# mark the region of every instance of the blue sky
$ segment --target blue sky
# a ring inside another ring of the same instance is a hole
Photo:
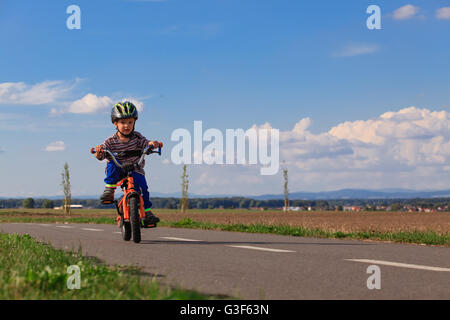
[[[281,132],[280,155],[290,172],[290,191],[334,190],[346,187],[432,189],[450,188],[448,160],[450,156],[448,117],[450,102],[450,13],[450,1],[290,1],[284,0],[244,1],[224,0],[190,1],[175,0],[159,1],[0,1],[0,165],[5,183],[0,188],[0,196],[35,196],[61,194],[60,175],[66,160],[71,170],[74,195],[98,194],[103,190],[104,164],[92,158],[87,151],[113,133],[106,101],[118,101],[127,97],[138,102],[142,110],[136,128],[148,138],[165,142],[163,156],[149,159],[146,169],[151,192],[179,192],[182,167],[170,163],[171,134],[177,127],[193,131],[193,120],[202,120],[204,128],[235,129],[269,124]],[[227,193],[257,194],[282,192],[282,174],[260,177],[257,169],[239,166],[191,165],[191,192],[204,194]],[[368,30],[366,7],[376,3],[381,9],[382,30]],[[66,8],[74,3],[81,8],[81,30],[68,30]],[[74,113],[70,106],[90,94],[92,98],[86,106],[90,112]],[[303,118],[308,125],[305,130],[293,130]],[[373,132],[363,139],[358,124],[365,126],[364,133]],[[60,150],[54,151],[48,147],[56,143]],[[391,117],[381,116],[388,112],[395,112]]]

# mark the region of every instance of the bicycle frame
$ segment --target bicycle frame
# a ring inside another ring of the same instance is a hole
[[[141,220],[145,218],[145,214],[144,203],[142,195],[135,189],[135,185],[132,173],[135,167],[141,164],[146,154],[157,153],[161,156],[161,152],[162,142],[157,151],[153,151],[150,146],[146,146],[142,152],[141,158],[139,159],[138,163],[132,164],[120,164],[116,158],[117,153],[114,153],[107,149],[103,150],[110,155],[113,162],[128,175],[116,184],[121,187],[124,193],[124,195],[119,202],[115,201],[117,212],[117,216],[116,220],[119,227],[121,227],[122,216],[123,214],[123,218],[124,222],[130,222],[130,212],[129,201],[130,197],[134,196],[139,198],[139,213]],[[91,153],[95,153],[94,148],[91,148]],[[122,215],[121,214],[121,207],[122,209]]]
[[[117,186],[121,186],[124,193],[124,195],[121,199],[119,203],[116,201],[117,211],[117,216],[116,220],[119,227],[121,222],[120,208],[123,208],[123,217],[124,221],[130,221],[130,216],[129,197],[137,195],[139,198],[139,206],[140,218],[143,219],[145,218],[144,202],[141,194],[135,190],[134,184],[134,180],[132,176],[128,176],[119,182],[118,181]]]

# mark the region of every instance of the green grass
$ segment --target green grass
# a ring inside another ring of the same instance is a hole
[[[405,243],[411,243],[431,245],[437,245],[450,246],[450,235],[441,235],[432,231],[424,232],[419,231],[403,232],[379,232],[375,231],[367,232],[353,232],[347,233],[339,231],[337,232],[331,232],[318,229],[309,229],[301,227],[293,227],[286,225],[276,225],[248,224],[219,224],[207,223],[195,221],[190,218],[185,218],[178,222],[167,222],[163,221],[158,224],[163,226],[189,228],[208,229],[243,232],[276,234],[293,236],[325,238],[352,239],[357,239],[362,240],[366,239],[398,242]]]
[[[191,299],[197,300],[215,298],[192,291],[172,288],[160,285],[154,278],[144,277],[135,274],[140,272],[136,268],[116,266],[112,267],[100,263],[91,258],[83,257],[80,249],[78,252],[57,250],[46,244],[39,243],[28,235],[6,234],[0,233],[0,300],[11,299],[91,299]],[[67,273],[67,268],[72,265],[80,267],[81,283],[81,288],[70,290],[67,286],[67,281],[71,275]]]
[[[192,228],[216,230],[258,233],[267,233],[294,236],[309,237],[347,239],[370,240],[375,240],[432,245],[450,246],[450,234],[439,234],[433,231],[408,231],[386,232],[371,231],[369,232],[332,232],[320,229],[311,229],[300,227],[294,227],[286,225],[243,224],[224,224],[208,223],[196,221],[189,218],[185,218],[177,222],[163,220],[157,225],[161,226],[187,228]],[[20,217],[14,216],[14,212],[0,212],[0,223],[12,222],[57,223],[83,223],[112,224],[116,223],[113,216],[109,217],[70,217],[64,218],[63,216],[45,217]]]

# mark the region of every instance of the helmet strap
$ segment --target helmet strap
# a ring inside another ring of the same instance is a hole
[[[134,132],[134,129],[132,130],[130,134],[125,134],[121,132],[117,129],[117,130],[121,135],[122,136],[126,138],[131,138]]]

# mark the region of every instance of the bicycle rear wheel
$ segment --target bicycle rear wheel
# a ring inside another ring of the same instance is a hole
[[[123,209],[121,205],[119,208],[118,208],[121,220],[120,221],[120,226],[122,237],[124,241],[129,241],[131,238],[132,233],[131,232],[131,226],[130,222],[128,222],[124,221]]]
[[[131,226],[130,222],[126,222],[122,221],[122,226],[121,231],[123,240],[125,241],[129,241],[131,238]]]

